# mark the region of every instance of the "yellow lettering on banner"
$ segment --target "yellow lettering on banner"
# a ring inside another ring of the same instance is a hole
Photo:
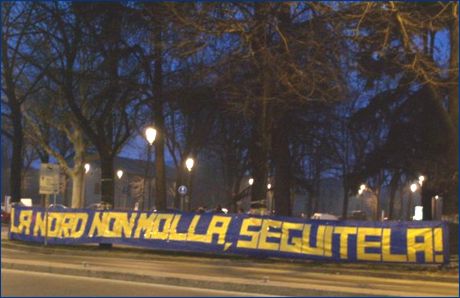
[[[48,236],[53,237],[79,238],[83,235],[86,225],[88,217],[88,213],[49,213],[48,226]],[[33,236],[45,236],[45,230],[46,220],[45,213],[40,212],[36,212],[35,221],[33,229]],[[52,221],[55,220],[55,227],[51,232]],[[80,221],[82,223],[79,225]]]
[[[384,228],[383,230],[382,245],[382,257],[383,261],[400,262],[405,262],[407,261],[407,257],[406,255],[396,254],[391,254],[391,229],[389,228]]]
[[[18,233],[18,228],[19,227],[15,226],[15,208],[13,208],[11,209],[10,226],[10,233]]]
[[[187,237],[187,241],[199,242],[208,243],[211,241],[206,238],[209,237],[205,234],[195,234],[196,230],[196,227],[201,217],[200,215],[195,215],[193,218],[191,223],[188,229]]]
[[[416,262],[416,253],[421,251],[424,252],[425,260],[428,263],[433,262],[433,234],[431,228],[407,228],[407,242],[408,262]],[[417,238],[424,240],[421,242],[417,242]]]
[[[88,234],[90,238],[91,237],[96,236],[101,236],[105,233],[107,222],[107,213],[95,212],[91,226]],[[102,213],[102,217],[101,219],[101,215]]]
[[[231,221],[231,217],[215,215],[212,218],[207,231],[207,240],[209,244],[210,242],[211,244],[213,235],[216,234],[218,235],[218,244],[225,244],[225,238],[227,233],[228,227]]]
[[[70,236],[71,232],[74,227],[75,223],[74,221],[75,217],[76,217],[74,213],[64,213],[62,217],[62,220],[59,232],[58,233],[59,237],[67,238]]]
[[[180,214],[176,214],[174,217],[172,222],[171,225],[169,236],[169,240],[180,241],[185,241],[187,237],[187,233],[178,233],[177,230],[178,225],[181,218],[181,216]]]
[[[442,228],[435,228],[434,231],[434,248],[435,252],[443,252],[443,232]],[[435,255],[435,262],[438,263],[443,263],[444,261],[444,255]]]
[[[340,258],[343,259],[348,259],[348,243],[349,235],[353,235],[357,233],[357,228],[355,227],[342,227],[336,226],[338,227],[334,227],[334,233],[340,235]]]
[[[145,239],[150,239],[151,235],[151,230],[152,232],[154,220],[157,214],[153,213],[148,217],[147,218],[147,213],[141,213],[138,219],[137,226],[134,234],[134,238],[139,238],[141,233],[143,233]]]
[[[41,212],[37,212],[35,217],[35,221],[33,231],[33,236],[38,236],[39,232],[41,237],[45,235],[45,215]]]
[[[280,251],[294,253],[301,253],[302,243],[302,238],[300,237],[291,237],[291,242],[293,243],[289,243],[290,233],[290,231],[295,231],[293,230],[302,231],[303,229],[304,224],[302,223],[283,222],[282,229],[281,238]]]
[[[318,226],[316,238],[316,247],[312,247],[310,243],[311,225],[312,224],[305,224],[304,226],[302,238],[302,253],[305,254],[321,256],[325,255],[324,254],[324,235],[326,228],[326,226],[320,225]]]
[[[153,225],[151,238],[153,239],[164,240],[168,239],[168,236],[172,220],[173,220],[174,215],[172,214],[165,214],[159,213],[156,217]],[[160,232],[160,228],[161,222],[164,222],[163,227],[163,228]]]
[[[121,227],[119,223],[119,216],[118,218],[119,213],[113,212],[104,212],[102,221],[103,220],[105,224],[105,228],[103,231],[102,236],[108,238],[120,238],[121,236]]]
[[[31,231],[30,230],[31,223],[32,221],[32,217],[33,211],[31,210],[22,210],[19,212],[18,225],[16,228],[14,225],[14,209],[12,209],[11,217],[11,221],[12,223],[10,232],[15,233],[22,233],[25,235],[29,235]]]
[[[137,219],[137,213],[132,213],[128,220],[128,213],[122,212],[108,212],[106,216],[107,216],[106,220],[107,224],[106,223],[106,228],[103,234],[103,237],[112,238],[122,238],[123,234],[127,237],[131,237],[133,228],[134,228],[136,217]],[[113,225],[110,224],[113,220]]]
[[[60,237],[60,233],[61,225],[63,220],[64,214],[55,212],[49,212],[48,215],[48,237]]]
[[[332,239],[334,226],[326,226],[324,234],[324,256],[330,257],[331,255],[332,257]]]
[[[279,240],[281,237],[281,232],[278,232],[270,231],[270,228],[276,228],[280,229],[282,225],[282,221],[273,220],[269,219],[264,219],[262,225],[261,229],[259,242],[258,247],[259,249],[274,250],[279,250],[280,244],[280,243],[269,242],[268,243],[267,238],[275,238]]]
[[[250,232],[249,227],[260,227],[262,224],[262,219],[258,218],[245,218],[247,219],[243,219],[239,235],[250,237],[250,240],[245,240],[239,239],[237,243],[237,247],[239,248],[243,248],[256,249],[257,247],[258,242],[260,234],[260,232],[256,231],[251,231]]]
[[[382,228],[363,228],[358,228],[357,241],[357,260],[380,261],[381,259],[381,253],[366,253],[366,248],[381,248],[382,242],[381,244]],[[368,236],[376,236],[380,237],[380,241],[367,241],[366,238]]]
[[[85,229],[88,219],[88,214],[86,213],[75,213],[74,222],[73,228],[72,228],[70,236],[72,238],[80,238],[84,233]]]

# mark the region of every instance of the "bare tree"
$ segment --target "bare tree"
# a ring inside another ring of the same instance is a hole
[[[8,131],[2,128],[2,133],[11,139],[13,148],[12,153],[10,180],[10,187],[12,202],[19,202],[21,195],[22,155],[24,143],[23,118],[23,105],[39,88],[38,83],[42,77],[43,72],[35,72],[31,71],[29,63],[22,58],[21,54],[26,51],[32,53],[35,51],[35,47],[27,47],[27,40],[32,33],[32,25],[36,21],[34,13],[35,3],[24,3],[2,2],[2,35],[1,39],[2,47],[2,121],[5,117],[11,130]]]

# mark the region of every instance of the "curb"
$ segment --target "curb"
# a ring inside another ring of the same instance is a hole
[[[186,260],[189,262],[202,262],[203,258],[213,262],[224,262],[228,264],[244,266],[249,263],[253,264],[268,265],[275,264],[279,266],[303,265],[308,266],[308,270],[312,272],[337,274],[348,273],[359,276],[368,276],[388,278],[399,278],[419,280],[446,282],[458,282],[458,263],[447,266],[441,267],[438,265],[421,265],[414,266],[378,264],[373,265],[359,264],[340,264],[322,263],[307,261],[295,263],[289,260],[269,259],[253,259],[241,256],[212,256],[205,254],[174,252],[168,252],[149,249],[126,247],[115,247],[109,250],[101,248],[95,245],[79,246],[50,246],[46,247],[41,244],[32,242],[22,242],[7,240],[2,240],[1,244],[2,248],[48,254],[78,255],[81,256],[102,254],[106,257],[120,257],[140,260],[145,259],[150,259],[154,256],[171,260],[171,258],[194,258]],[[431,273],[438,273],[437,276],[431,275]],[[456,270],[453,274],[448,272]],[[438,275],[443,272],[445,275]]]
[[[202,288],[218,290],[241,292],[259,294],[282,296],[318,296],[343,297],[370,296],[368,295],[361,295],[357,293],[351,293],[311,290],[296,288],[286,288],[264,284],[245,284],[220,281],[210,281],[194,279],[189,279],[181,277],[173,277],[159,276],[131,273],[122,273],[110,271],[86,269],[68,268],[27,264],[21,264],[10,262],[1,262],[2,268],[29,271],[68,275],[74,276],[93,277],[115,280],[131,281],[135,282],[152,283],[187,287]]]

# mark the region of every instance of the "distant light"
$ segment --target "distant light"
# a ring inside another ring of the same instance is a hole
[[[421,176],[419,176],[418,180],[419,178],[419,184],[422,185],[425,180],[425,178],[422,174]]]
[[[413,217],[413,220],[423,220],[423,206],[415,206],[415,213]]]
[[[185,161],[186,167],[190,173],[190,171],[191,171],[194,165],[194,163],[195,163],[193,158],[187,158],[186,163]]]
[[[119,178],[120,180],[123,175],[123,171],[122,170],[118,170],[117,173],[116,172],[118,178]]]
[[[358,193],[360,196],[363,192],[363,189],[360,188],[358,191]]]
[[[366,189],[366,185],[365,184],[361,184],[360,186],[360,190],[364,191]]]
[[[88,163],[87,162],[84,166],[85,172],[86,175],[89,171],[90,169],[90,164]]]
[[[435,199],[438,200],[439,198],[438,194],[437,196],[436,194]]]
[[[248,183],[250,184],[248,185],[253,185],[254,181],[254,179],[253,178],[249,178]]]
[[[417,189],[417,185],[418,184],[414,183],[410,185],[410,188],[411,192],[415,192]]]
[[[147,127],[145,131],[145,136],[149,144],[152,145],[156,138],[157,132],[155,128],[151,127]]]
[[[272,186],[269,182],[267,185],[267,189],[271,189],[272,187]]]

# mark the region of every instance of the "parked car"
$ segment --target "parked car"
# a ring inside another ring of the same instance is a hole
[[[365,212],[361,210],[353,210],[351,214],[348,219],[353,220],[367,220],[367,216]]]
[[[311,219],[316,220],[338,220],[340,219],[336,216],[331,214],[325,213],[314,213],[311,217]]]
[[[90,205],[86,207],[86,209],[95,210],[107,210],[111,209],[111,204],[103,202],[99,202],[101,203],[95,203]]]
[[[68,209],[70,208],[62,204],[50,204],[48,207],[48,209],[59,210],[63,210]]]
[[[169,213],[181,213],[182,211],[178,209],[174,208],[166,208],[164,211],[164,212]],[[155,208],[153,208],[149,211],[156,212],[161,212],[159,211]]]

